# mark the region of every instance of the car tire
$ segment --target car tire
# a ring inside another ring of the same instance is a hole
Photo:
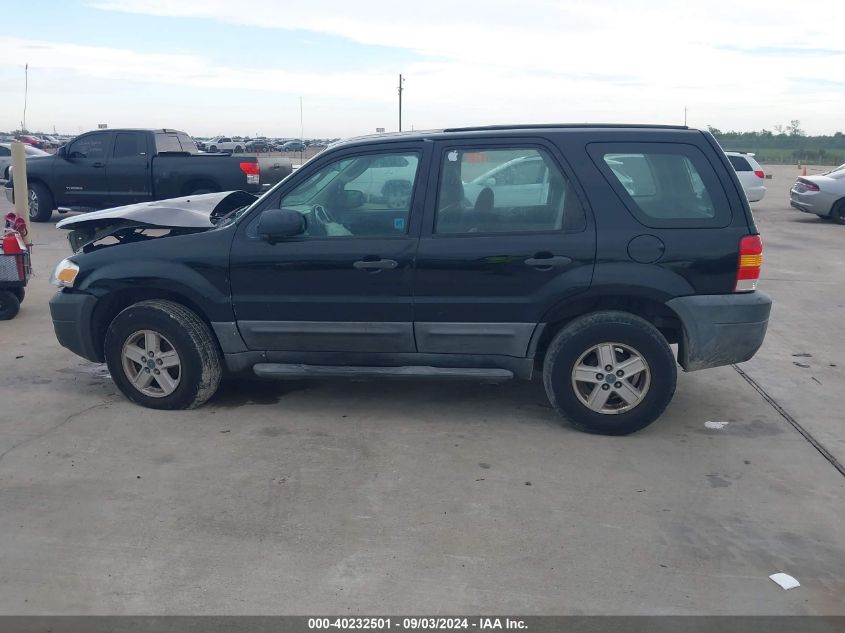
[[[195,408],[207,401],[217,390],[222,376],[222,362],[217,342],[207,324],[192,311],[179,303],[167,300],[145,300],[129,306],[117,315],[108,328],[105,340],[105,357],[113,380],[124,395],[130,400],[148,408],[171,410]]]
[[[11,291],[15,296],[18,300],[18,302],[22,304],[24,300],[25,296],[25,288],[21,287],[13,288]]]
[[[13,319],[18,313],[20,308],[20,302],[17,297],[13,292],[6,290],[0,290],[0,321]]]
[[[831,219],[842,225],[845,225],[845,199],[841,199],[835,206],[832,210],[830,215]]]
[[[209,152],[211,153],[215,153],[218,151],[216,145],[212,145],[211,147],[210,145]]]
[[[234,149],[234,153],[241,153],[244,151],[242,147],[238,145]]]
[[[46,186],[39,182],[29,183],[28,190],[28,203],[30,220],[36,222],[48,222],[52,216],[54,205],[51,193]]]
[[[543,368],[543,383],[551,405],[576,428],[585,432],[608,435],[626,435],[645,428],[661,415],[673,397],[676,386],[677,371],[675,358],[665,338],[652,324],[633,314],[619,311],[603,311],[584,315],[567,324],[554,337],[547,348]],[[610,373],[605,369],[608,364],[612,366]]]

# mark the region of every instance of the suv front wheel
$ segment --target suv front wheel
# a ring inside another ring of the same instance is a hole
[[[111,376],[120,390],[127,398],[144,406],[157,409],[185,409],[197,407],[209,399],[216,391],[222,375],[221,359],[217,344],[208,326],[195,313],[179,303],[166,300],[145,300],[129,306],[116,316],[108,328],[105,341],[105,356]]]
[[[625,435],[644,428],[659,417],[672,399],[675,390],[677,374],[675,358],[665,338],[652,324],[633,314],[616,311],[603,311],[582,316],[569,323],[553,338],[547,350],[543,370],[544,385],[551,404],[579,430],[608,435]]]

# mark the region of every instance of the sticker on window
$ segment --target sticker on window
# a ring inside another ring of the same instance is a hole
[[[393,224],[395,229],[398,231],[404,231],[405,227],[405,218],[400,217],[398,218],[394,218]]]

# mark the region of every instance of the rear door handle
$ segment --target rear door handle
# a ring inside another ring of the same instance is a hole
[[[398,266],[398,262],[391,259],[385,259],[369,260],[366,259],[353,262],[354,269],[365,270],[375,272],[386,269],[393,269]]]
[[[550,256],[548,257],[534,257],[526,259],[524,263],[528,266],[534,267],[540,270],[549,270],[553,268],[566,266],[572,263],[572,259],[565,256]]]
[[[96,168],[100,168],[105,167],[105,163],[103,162],[96,162],[92,164],[92,167]]]

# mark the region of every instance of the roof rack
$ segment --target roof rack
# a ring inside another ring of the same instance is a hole
[[[559,124],[543,123],[541,124],[512,124],[479,126],[447,128],[442,131],[447,132],[479,131],[490,130],[529,129],[564,128],[636,128],[659,129],[690,129],[688,126],[678,125],[642,124],[602,123],[585,123],[577,124],[571,123]]]

